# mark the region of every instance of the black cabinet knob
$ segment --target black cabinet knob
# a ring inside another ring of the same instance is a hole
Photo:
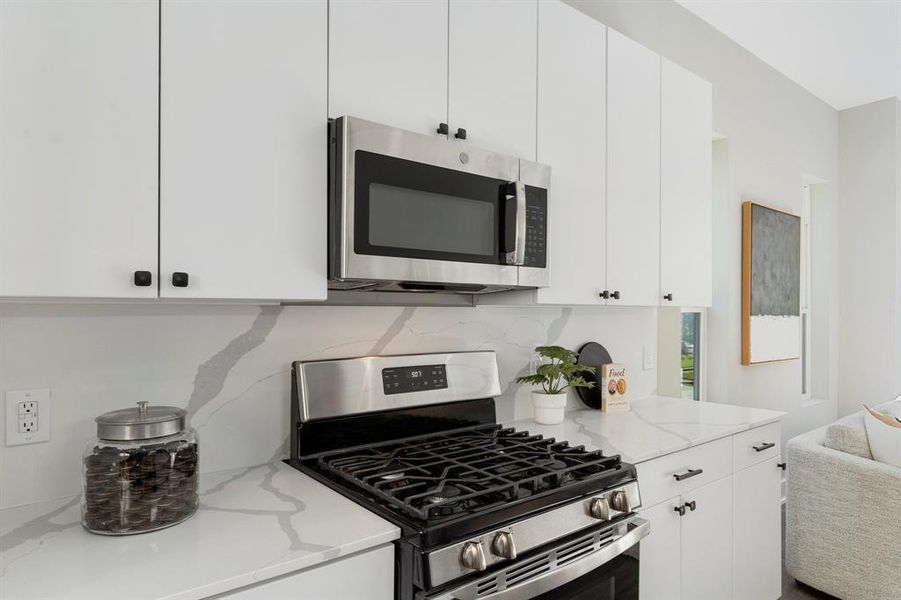
[[[449,134],[449,128],[447,123],[440,123],[438,127],[437,132],[438,134],[447,135]]]
[[[783,462],[781,463],[777,463],[777,465],[782,471],[786,470],[787,463]]]
[[[600,293],[599,292],[599,297],[605,299],[609,299],[610,297],[610,292],[607,290],[605,290]]]
[[[680,516],[684,516],[686,512],[686,509],[684,505],[682,506],[678,506],[673,509],[674,511],[679,513]]]
[[[617,289],[617,291],[612,292],[611,297],[614,299],[620,299],[620,293]]]
[[[145,287],[152,285],[152,273],[149,271],[135,271],[133,275],[134,286]]]
[[[686,503],[683,505],[692,511],[695,511],[696,507],[696,501],[691,501]]]
[[[187,287],[189,283],[189,275],[184,272],[172,272],[172,287]]]
[[[669,301],[673,301],[673,295],[672,293],[668,293],[663,296],[663,298],[664,300]]]
[[[467,138],[467,134],[466,130],[462,128],[458,128],[456,133],[455,134],[455,138],[459,139],[464,140]]]

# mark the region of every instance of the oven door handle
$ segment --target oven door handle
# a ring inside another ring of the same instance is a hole
[[[627,533],[581,559],[564,567],[547,572],[534,578],[491,594],[480,596],[478,600],[527,600],[541,594],[558,588],[586,574],[612,560],[633,546],[650,533],[650,523],[644,519],[636,517],[627,522]],[[440,595],[432,600],[458,600],[457,589]],[[459,600],[466,600],[461,596]]]
[[[527,217],[526,213],[527,207],[525,183],[520,180],[507,184],[504,232],[507,248],[512,246],[512,250],[506,252],[506,264],[520,266],[525,263]],[[512,233],[512,240],[510,240],[510,233]]]

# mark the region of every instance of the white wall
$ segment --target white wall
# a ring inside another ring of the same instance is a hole
[[[708,316],[708,398],[713,401],[788,411],[782,432],[786,439],[831,420],[836,414],[837,391],[824,374],[836,371],[835,322],[827,317],[836,308],[837,268],[832,253],[814,254],[813,274],[816,303],[812,305],[815,343],[825,345],[815,356],[827,365],[817,389],[822,401],[802,406],[800,399],[800,360],[750,366],[740,365],[741,235],[741,200],[752,199],[800,214],[802,185],[809,174],[827,181],[816,196],[813,227],[819,237],[817,247],[835,245],[838,168],[838,116],[836,111],[680,6],[668,0],[650,2],[567,0],[570,4],[713,83],[714,91],[714,130],[728,138],[715,152],[716,186],[714,200],[714,304]]]
[[[891,98],[840,112],[840,194],[841,198],[839,239],[840,301],[839,414],[845,414],[859,410],[863,403],[874,405],[889,401],[901,394],[901,186],[901,100]]]
[[[206,472],[259,464],[287,456],[287,437],[289,429],[290,365],[291,361],[379,354],[486,349],[497,351],[504,394],[498,404],[499,419],[530,418],[529,387],[512,384],[516,376],[526,372],[536,345],[558,344],[576,349],[590,339],[604,344],[616,360],[627,364],[636,398],[654,392],[657,372],[641,370],[642,345],[656,345],[656,309],[646,308],[525,308],[257,307],[248,306],[0,304],[0,391],[49,387],[53,391],[51,442],[17,447],[0,447],[0,508],[78,493],[81,451],[95,433],[94,417],[109,410],[128,407],[140,400],[186,408],[201,440],[201,469]]]

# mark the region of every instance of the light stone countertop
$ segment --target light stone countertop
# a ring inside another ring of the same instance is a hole
[[[79,497],[22,506],[0,511],[0,597],[6,600],[127,597],[135,599],[196,599],[231,590],[310,567],[396,540],[401,533],[398,528],[281,461],[256,467],[201,475],[201,507],[192,518],[171,528],[141,535],[110,537],[91,534],[81,529]],[[539,425],[529,418],[506,425],[621,456],[627,462],[636,463],[780,420],[783,412],[671,398],[655,397],[633,400],[630,413],[609,414],[589,409],[568,412],[562,425]]]
[[[567,412],[564,422],[559,425],[539,425],[529,418],[504,424],[519,429],[570,442],[571,446],[583,445],[590,450],[601,449],[608,455],[619,454],[624,461],[634,464],[780,420],[786,413],[776,411],[664,397],[649,397],[631,401],[631,411],[623,413],[606,413],[588,408]]]
[[[277,462],[256,467],[201,475],[199,510],[193,517],[173,527],[139,535],[107,537],[86,532],[80,525],[79,496],[0,510],[0,595],[4,600],[49,599],[99,599],[117,597],[136,599],[197,599],[263,581],[387,543],[400,537],[400,529],[288,465]]]

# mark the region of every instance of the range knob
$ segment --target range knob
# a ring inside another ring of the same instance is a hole
[[[466,568],[478,571],[485,570],[487,565],[481,542],[466,542],[463,546],[461,554],[461,564]]]
[[[516,558],[517,554],[513,538],[512,533],[508,532],[499,532],[493,540],[491,549],[493,554],[499,557],[512,560]]]
[[[605,521],[609,521],[612,517],[610,509],[610,505],[606,497],[602,496],[602,497],[593,498],[590,502],[589,507],[589,513],[593,518]]]
[[[611,499],[611,504],[614,509],[621,512],[629,512],[631,508],[629,501],[628,496],[624,490],[618,490],[613,492]]]

